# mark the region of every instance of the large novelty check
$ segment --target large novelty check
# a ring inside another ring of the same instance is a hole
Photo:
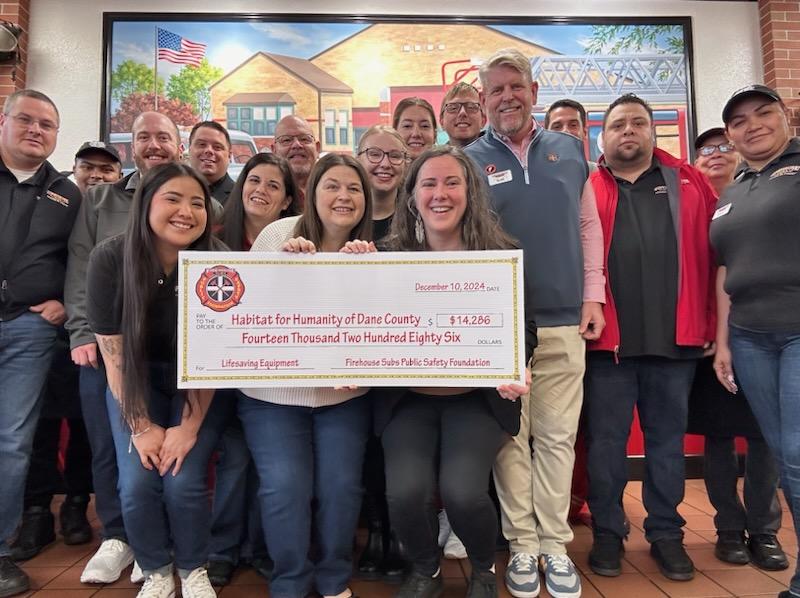
[[[486,386],[525,381],[522,251],[499,251],[379,253],[356,255],[325,253],[306,255],[283,253],[181,252],[179,262],[178,386],[184,388],[295,386]]]

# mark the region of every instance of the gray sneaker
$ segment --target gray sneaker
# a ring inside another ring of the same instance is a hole
[[[538,571],[536,563],[536,556],[532,554],[524,552],[512,553],[505,573],[505,583],[509,593],[516,598],[536,598],[540,592],[540,584]]]
[[[560,555],[541,554],[540,559],[540,566],[544,574],[546,587],[550,595],[554,598],[579,598],[581,595],[581,582],[576,569],[572,561],[566,554]]]

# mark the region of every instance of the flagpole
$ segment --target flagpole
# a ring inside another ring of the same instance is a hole
[[[157,86],[158,78],[158,70],[157,66],[158,60],[158,26],[155,26],[154,31],[154,110],[158,112],[158,84]]]

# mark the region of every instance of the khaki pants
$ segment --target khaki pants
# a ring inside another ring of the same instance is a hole
[[[532,385],[530,394],[520,397],[522,411],[520,433],[502,447],[494,466],[494,477],[501,506],[503,534],[509,540],[511,552],[527,552],[533,554],[566,554],[566,545],[574,537],[567,520],[570,504],[575,440],[583,398],[583,379],[585,368],[585,342],[579,334],[577,326],[539,328],[538,332],[539,342],[531,362]],[[533,458],[529,445],[529,438],[533,438]]]

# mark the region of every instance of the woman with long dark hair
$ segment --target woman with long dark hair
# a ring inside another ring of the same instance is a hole
[[[413,568],[396,597],[401,598],[437,598],[443,591],[437,540],[438,523],[435,506],[435,493],[437,486],[453,529],[465,545],[472,571],[467,598],[491,598],[497,596],[494,562],[497,521],[496,512],[488,491],[489,476],[496,456],[502,445],[519,431],[520,406],[516,399],[529,390],[530,379],[526,385],[509,384],[493,389],[465,387],[412,388],[399,398],[377,404],[376,428],[381,432],[386,462],[387,497],[391,521],[405,547]],[[425,152],[414,161],[407,176],[399,207],[394,216],[387,249],[398,251],[449,251],[514,249],[517,243],[503,232],[489,206],[488,193],[473,164],[460,149],[450,146],[441,146]],[[530,358],[536,340],[534,323],[529,320],[526,327],[526,360]]]
[[[185,598],[212,598],[215,594],[205,570],[208,548],[208,509],[206,479],[207,462],[219,436],[219,424],[210,408],[213,390],[177,391],[177,264],[179,251],[225,249],[211,234],[211,198],[204,178],[189,167],[174,163],[153,168],[144,176],[135,192],[127,232],[100,243],[91,253],[87,284],[87,310],[91,329],[95,332],[106,366],[109,388],[106,398],[117,457],[122,513],[130,544],[146,578],[138,598],[168,598],[174,595],[173,565],[177,568]]]
[[[352,568],[352,543],[361,501],[361,477],[364,449],[369,431],[370,408],[364,396],[367,389],[293,388],[241,389],[239,397],[239,414],[260,480],[259,496],[266,543],[274,565],[270,589],[272,598],[301,598],[314,589],[326,598],[348,598],[353,595],[349,587]],[[263,230],[250,251],[331,252],[363,252],[372,250],[372,211],[369,181],[363,167],[352,156],[328,154],[317,162],[309,177],[303,216],[278,220]],[[313,563],[309,555],[313,504],[317,556]]]

